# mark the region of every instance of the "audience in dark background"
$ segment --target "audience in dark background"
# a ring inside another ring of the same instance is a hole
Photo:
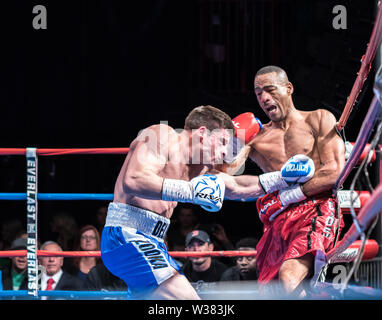
[[[99,263],[93,267],[86,276],[84,281],[82,285],[82,290],[97,291],[122,291],[127,290],[127,286],[123,280],[113,275],[102,263]]]
[[[197,229],[199,224],[199,218],[192,205],[183,204],[179,204],[175,210],[173,215],[171,219],[171,223],[169,229],[167,233],[167,241],[169,250],[174,251],[185,251],[185,240],[187,235],[193,230]]]
[[[17,257],[10,258],[11,262],[10,266],[3,265],[0,269],[2,274],[2,286],[3,290],[27,290],[27,256],[21,256]],[[24,238],[16,238],[11,244],[9,250],[25,250],[27,247],[27,240]]]
[[[210,256],[204,257],[191,257],[187,258],[187,262],[183,266],[183,270],[184,274],[190,282],[214,282],[219,281],[223,272],[227,269],[226,265],[214,258]],[[205,231],[199,230],[192,230],[187,236],[185,242],[185,250],[189,252],[197,252],[214,251],[214,245],[211,240],[209,236]]]
[[[236,262],[236,265],[229,268],[222,274],[221,281],[230,281],[253,280],[257,280],[258,276],[256,264],[256,256],[241,256],[235,258]],[[239,251],[255,251],[257,246],[258,240],[254,238],[243,238],[236,243],[235,249]]]
[[[80,229],[78,234],[76,237],[76,241],[73,250],[76,251],[100,251],[100,236],[97,229],[91,225],[85,225]],[[83,282],[91,269],[96,266],[96,264],[100,262],[100,257],[76,257],[71,259],[70,258],[71,266],[70,271],[79,281]]]
[[[221,224],[215,223],[207,223],[192,206],[185,204],[176,209],[170,229],[166,237],[166,244],[170,251],[186,251],[191,252],[202,251],[231,250],[235,249],[230,238]],[[88,219],[98,225],[85,224],[79,227],[77,220],[69,211],[60,211],[52,215],[50,222],[51,229],[47,234],[53,237],[53,241],[44,239],[45,244],[40,249],[71,251],[100,251],[100,230],[102,230],[108,206],[102,205],[96,211],[96,219]],[[72,258],[44,257],[39,260],[58,265],[56,273],[61,274],[61,270],[64,274],[65,291],[70,287],[74,290],[89,290],[122,291],[127,289],[126,284],[120,279],[111,274],[104,266],[100,257],[76,257]],[[220,257],[214,258],[208,257],[200,258],[176,258],[177,263],[182,267],[187,278],[192,282],[216,282],[220,280],[224,272],[235,268],[236,259]],[[3,290],[27,290],[26,263],[26,257],[3,258],[2,275]],[[1,242],[7,250],[19,250],[26,249],[26,240],[27,236],[21,222],[16,220],[11,220],[4,226],[11,225],[7,230],[3,226]],[[43,278],[47,281],[49,275],[45,274]],[[62,282],[57,288],[62,288]],[[245,263],[249,259],[243,258]],[[248,247],[249,245],[244,244],[243,247]]]
[[[66,212],[58,212],[53,215],[50,223],[50,227],[51,231],[55,236],[54,240],[60,245],[63,251],[67,251],[71,250],[74,246],[75,239],[78,233],[78,225],[76,220],[70,213]]]
[[[94,225],[98,231],[99,235],[102,235],[102,232],[106,221],[107,211],[108,206],[101,206],[97,209],[95,217],[95,223]]]
[[[41,286],[41,290],[80,290],[81,286],[81,282],[75,277],[63,269],[64,259],[63,257],[39,257],[39,263],[42,267]],[[40,250],[53,251],[63,251],[59,244],[53,241],[45,241],[41,246]],[[45,299],[47,297],[41,297]]]

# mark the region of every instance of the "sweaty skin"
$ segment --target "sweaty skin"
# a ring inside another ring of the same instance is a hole
[[[299,111],[295,108],[291,97],[293,92],[293,85],[289,82],[284,85],[280,84],[276,72],[257,76],[254,82],[255,92],[258,102],[271,121],[264,125],[263,129],[250,144],[251,151],[249,157],[254,161],[266,172],[280,169],[283,164],[289,157],[300,153],[309,156],[314,162],[316,169],[315,176],[301,187],[306,196],[310,196],[330,190],[344,166],[345,161],[344,152],[344,143],[335,131],[336,119],[329,111],[321,109],[310,112]]]
[[[114,192],[114,202],[125,203],[154,212],[169,219],[178,202],[162,201],[162,187],[164,178],[168,178],[189,181],[193,178],[214,169],[215,163],[221,163],[226,155],[230,133],[225,129],[218,129],[213,133],[209,133],[205,126],[194,130],[183,130],[180,134],[169,126],[161,124],[152,126],[146,129],[131,143],[130,148],[116,182]],[[194,289],[184,276],[173,269],[174,276],[159,285],[149,297],[153,299],[199,299]],[[244,192],[257,192],[260,196],[263,192],[261,186],[257,183],[249,185],[248,191],[245,184],[238,188]],[[236,188],[238,184],[232,176],[221,174],[224,179],[229,194],[230,188]]]
[[[220,135],[211,136],[207,137],[206,127],[202,127],[192,132],[184,129],[180,134],[170,127],[166,125],[161,124],[152,126],[146,129],[131,143],[129,152],[125,160],[116,182],[114,192],[114,202],[126,203],[149,210],[169,219],[178,202],[161,201],[161,196],[162,186],[164,178],[178,179],[188,181],[197,176],[206,173],[212,166],[214,161],[219,161],[226,151],[226,147],[224,139],[228,139],[227,133],[222,128]],[[193,163],[193,159],[198,159],[194,150],[201,153],[199,159],[205,159],[203,163]],[[205,152],[203,157],[203,148],[208,149],[209,147],[215,151],[212,153]],[[196,135],[198,139],[193,139],[193,135]],[[194,140],[192,148],[190,141]]]
[[[335,131],[336,119],[329,111],[321,109],[309,112],[297,110],[292,100],[293,86],[283,75],[279,75],[275,72],[270,72],[256,77],[254,81],[254,88],[258,103],[270,120],[269,122],[263,125],[263,129],[242,150],[233,164],[222,166],[218,169],[233,175],[245,162],[248,157],[253,161],[265,172],[280,170],[283,164],[292,156],[299,154],[305,154],[313,160],[316,170],[314,177],[302,186],[302,191],[307,197],[330,191],[344,166],[345,160],[344,154],[345,150],[344,143]],[[313,258],[310,253],[300,258],[285,260],[279,271],[279,278],[287,293],[293,292],[301,283],[304,278],[310,274],[313,266]]]
[[[126,203],[149,210],[170,219],[177,202],[161,201],[161,191],[164,178],[178,179],[188,181],[197,176],[207,173],[217,173],[214,163],[221,163],[227,151],[229,135],[226,130],[221,129],[220,133],[207,137],[204,126],[192,132],[185,130],[179,134],[169,126],[161,124],[152,126],[146,129],[131,143],[130,148],[116,182],[114,192],[114,202]],[[226,198],[234,198],[242,196],[258,196],[264,194],[257,177],[249,176],[234,177],[220,172],[226,186]]]
[[[219,169],[232,175],[239,169],[248,157],[258,165],[264,172],[268,172],[280,170],[283,164],[291,157],[297,154],[304,154],[310,157],[314,162],[316,171],[314,177],[302,186],[305,195],[310,196],[330,190],[334,184],[345,163],[344,150],[344,143],[335,130],[336,119],[329,111],[322,109],[308,112],[297,110],[292,102],[293,85],[289,82],[284,85],[275,72],[256,77],[254,83],[256,96],[259,104],[271,121],[263,125],[263,129],[258,133],[250,143],[245,146],[233,164],[219,167]]]

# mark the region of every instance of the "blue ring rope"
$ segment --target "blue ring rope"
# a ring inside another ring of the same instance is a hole
[[[318,287],[313,289],[319,293],[325,292],[331,296],[336,298],[336,300],[341,299],[352,299],[373,299],[382,300],[382,290],[375,288],[351,285],[346,289],[345,296],[341,296],[338,289],[334,288],[333,284],[329,283],[321,283]],[[39,297],[44,296],[48,297],[67,298],[115,298],[113,299],[122,298],[129,301],[129,295],[128,291],[77,291],[55,290],[45,291],[41,290],[37,292]],[[0,298],[14,298],[23,297],[27,299],[36,299],[36,297],[29,295],[27,290],[0,290]],[[251,290],[245,290],[241,291],[231,290],[226,291],[210,290],[200,292],[201,295],[208,295],[223,294],[228,295],[236,293],[257,296],[259,290],[253,289]]]
[[[113,201],[113,194],[105,193],[38,193],[37,198],[39,200],[46,200],[50,201],[57,200],[102,200]],[[27,200],[27,193],[0,193],[0,200]],[[249,202],[254,201],[258,198],[248,198],[246,199],[236,199],[232,201]],[[230,199],[224,199],[227,200],[232,200]]]

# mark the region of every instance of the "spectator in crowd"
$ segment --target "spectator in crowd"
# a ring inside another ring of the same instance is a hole
[[[0,250],[9,250],[12,243],[16,238],[19,238],[21,233],[25,231],[25,228],[20,220],[15,218],[11,218],[1,222],[0,225]],[[6,268],[11,267],[11,263],[10,259],[6,258],[0,258],[0,267],[4,266]]]
[[[95,226],[97,229],[99,234],[101,235],[106,221],[107,211],[107,206],[102,206],[97,209],[95,219]]]
[[[97,229],[91,225],[84,225],[80,230],[76,242],[74,249],[76,251],[100,251],[100,236]],[[72,265],[72,269],[68,266],[66,270],[68,271],[78,278],[82,282],[85,280],[86,276],[93,267],[101,261],[100,257],[77,257],[71,259]]]
[[[229,281],[252,280],[258,280],[258,275],[256,265],[256,256],[241,256],[236,258],[236,265],[229,268],[222,274],[221,281]],[[248,237],[249,238],[244,238],[238,241],[236,245],[236,250],[241,251],[255,251],[258,241],[257,239]]]
[[[11,266],[2,268],[2,282],[3,290],[27,290],[27,260],[26,256],[15,257],[11,258]],[[24,238],[18,238],[13,241],[9,250],[25,250],[27,247],[27,240]]]
[[[182,268],[183,267],[183,263],[187,260],[184,258],[173,258],[176,263]],[[169,248],[169,245],[167,239],[167,235],[165,235],[164,240],[164,242],[167,248]]]
[[[215,282],[220,280],[222,273],[228,268],[223,263],[209,256],[205,257],[190,257],[183,267],[183,271],[185,275],[190,282],[197,282],[201,281],[206,282]],[[199,230],[194,230],[187,235],[185,242],[185,250],[189,252],[199,252],[212,251],[214,250],[214,246],[209,236],[205,231]]]
[[[214,245],[214,249],[217,250],[233,250],[234,246],[228,237],[226,232],[224,228],[221,224],[215,223],[206,226],[202,225],[201,224],[200,229],[202,229],[211,235],[211,239]]]
[[[187,235],[193,230],[198,228],[198,218],[192,206],[185,204],[179,204],[175,211],[171,224],[167,233],[167,237],[168,249],[172,251],[185,251],[185,240]]]
[[[99,263],[93,267],[86,276],[82,286],[82,290],[97,291],[124,291],[128,289],[124,281],[114,275],[105,267],[103,263]]]
[[[62,269],[64,258],[62,257],[40,257],[39,260],[42,267],[41,290],[80,290],[80,283],[77,278],[71,275],[67,272]],[[53,251],[63,251],[60,245],[53,241],[47,241],[41,245],[40,250]]]
[[[15,239],[20,237],[21,233],[25,231],[25,226],[23,226],[23,224],[19,219],[11,218],[1,223],[1,241],[0,246],[1,244],[0,250],[8,250]]]
[[[61,247],[65,251],[69,251],[73,250],[75,238],[78,233],[78,226],[76,220],[69,214],[65,212],[61,212],[54,214],[50,223],[51,231],[55,236],[56,241]]]
[[[234,250],[234,246],[231,241],[228,237],[226,232],[224,228],[221,224],[215,223],[210,224],[203,224],[199,225],[199,229],[205,231],[211,236],[211,240],[214,246],[214,251]],[[228,257],[219,257],[218,260],[228,266],[232,266],[235,265],[235,259]]]

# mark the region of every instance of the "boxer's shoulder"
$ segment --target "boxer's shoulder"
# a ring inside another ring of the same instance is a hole
[[[150,133],[150,131],[156,133],[171,134],[177,134],[175,130],[173,128],[166,124],[162,123],[158,124],[156,124],[149,126],[142,130],[141,130],[139,134],[146,133]]]
[[[319,121],[324,120],[328,118],[334,118],[334,116],[330,111],[320,108],[322,109],[318,109],[311,111],[299,111],[307,118],[305,119],[312,121],[310,120]]]
[[[254,144],[258,141],[262,140],[270,131],[271,133],[272,127],[272,122],[270,121],[262,125],[262,128],[257,134],[251,141],[249,144],[249,145]]]
[[[309,111],[300,111],[301,115],[305,118],[305,122],[311,127],[314,133],[318,135],[325,127],[331,127],[335,126],[336,122],[336,119],[334,115],[329,111],[325,109],[315,109],[317,110]]]
[[[176,131],[176,130],[166,124],[156,124],[148,127],[147,127],[139,132],[137,139],[138,141],[151,142],[155,142],[161,144],[166,144],[175,142],[178,138],[179,134]]]

